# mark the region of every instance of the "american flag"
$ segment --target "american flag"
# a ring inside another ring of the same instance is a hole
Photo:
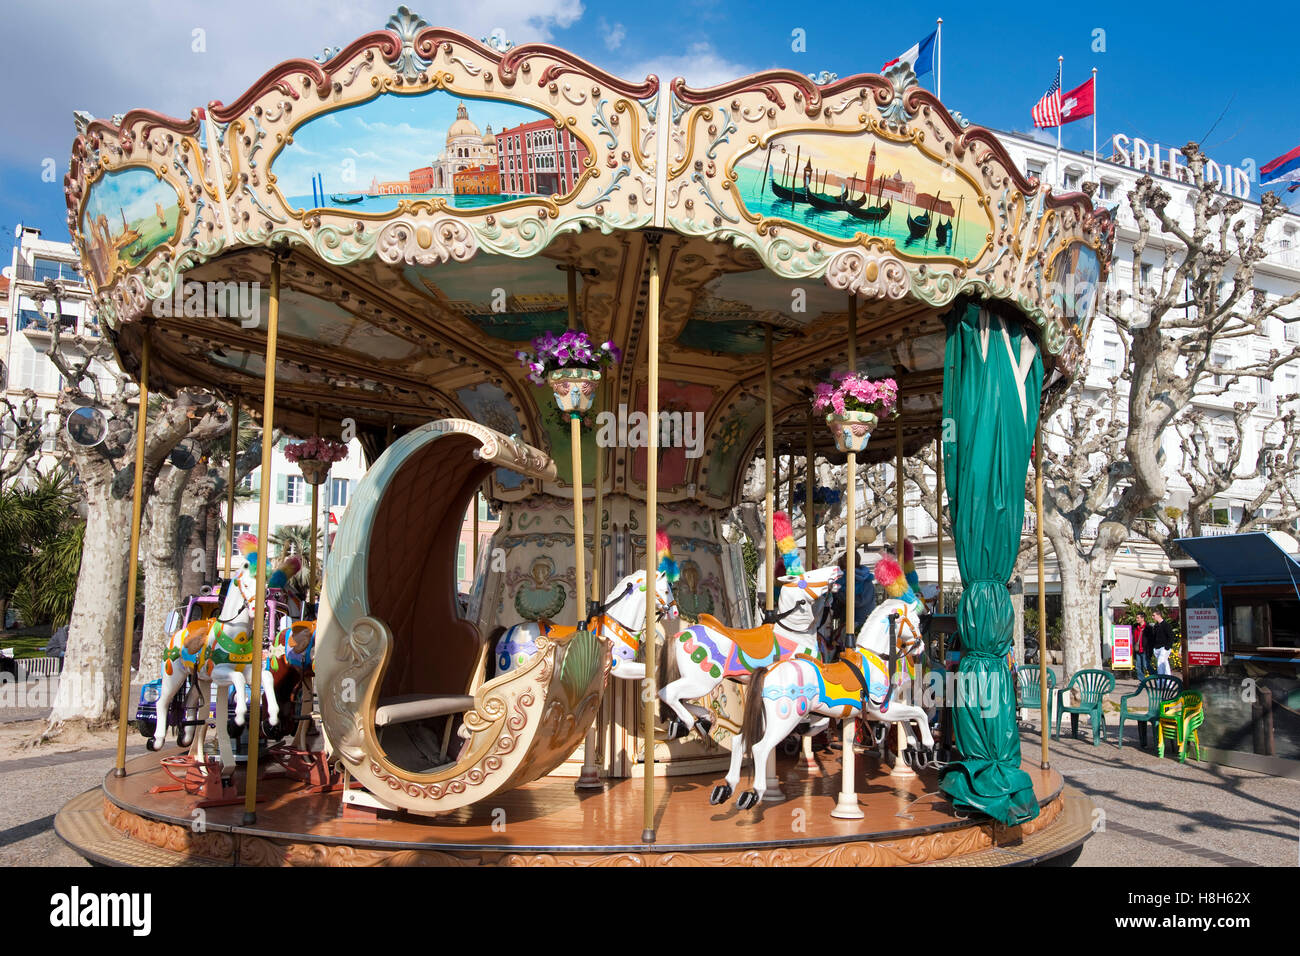
[[[1033,124],[1037,127],[1057,127],[1061,125],[1061,99],[1060,78],[1059,72],[1045,94],[1032,109]]]

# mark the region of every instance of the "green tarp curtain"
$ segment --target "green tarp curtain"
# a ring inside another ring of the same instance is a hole
[[[1033,820],[1039,813],[1029,776],[1022,770],[1014,691],[1007,660],[1013,637],[1013,604],[1007,587],[1021,539],[1025,502],[1025,481],[1036,428],[1043,380],[1042,360],[1035,339],[1016,322],[1007,321],[974,304],[962,304],[948,314],[945,359],[943,452],[955,549],[964,589],[956,612],[961,653],[953,718],[956,748],[960,757],[946,767],[940,786],[957,808],[980,811],[1009,826]]]

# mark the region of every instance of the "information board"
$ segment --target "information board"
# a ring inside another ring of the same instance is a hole
[[[1134,668],[1132,627],[1128,625],[1114,625],[1113,630],[1113,642],[1111,666],[1113,670],[1128,670]]]
[[[1223,662],[1220,644],[1219,617],[1217,607],[1188,607],[1186,611],[1185,631],[1187,639],[1187,663],[1191,666],[1219,666]]]

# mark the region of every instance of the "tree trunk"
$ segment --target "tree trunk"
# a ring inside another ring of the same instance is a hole
[[[1087,563],[1079,559],[1067,560],[1063,564],[1061,570],[1063,626],[1062,631],[1065,681],[1079,670],[1101,667],[1098,603],[1104,571],[1097,572]],[[1041,624],[1047,628],[1047,621]]]
[[[1024,586],[1023,575],[1017,573],[1012,579],[1008,587],[1011,597],[1014,615],[1013,636],[1014,658],[1017,665],[1025,664],[1024,593]]]
[[[46,734],[53,734],[67,720],[84,719],[93,726],[116,719],[122,674],[122,646],[125,606],[132,508],[131,497],[114,495],[111,476],[97,475],[87,480],[89,468],[79,470],[85,484],[88,504],[83,556],[77,580],[77,593],[70,621],[64,666]]]
[[[182,568],[188,566],[188,544],[193,523],[182,514],[181,501],[191,474],[168,466],[155,482],[155,490],[149,501],[149,531],[144,543],[145,583],[145,615],[140,656],[139,679],[143,682],[160,677],[160,661],[168,636],[165,632],[166,616],[182,601]]]
[[[218,566],[222,504],[214,502],[206,510],[206,526],[204,530],[205,564],[203,583],[215,583],[219,580],[220,572]]]

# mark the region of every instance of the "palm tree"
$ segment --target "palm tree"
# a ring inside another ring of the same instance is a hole
[[[310,525],[300,524],[279,526],[269,537],[269,544],[279,559],[298,554],[303,562],[298,574],[292,579],[293,588],[302,593],[306,592],[310,576]],[[323,566],[323,531],[318,528],[316,544],[318,584],[320,575]]]
[[[0,620],[10,600],[20,608],[25,624],[52,623],[59,625],[67,623],[75,593],[77,572],[79,568],[84,521],[75,511],[80,499],[67,472],[61,468],[37,476],[34,482],[22,484],[15,483],[0,491]]]

